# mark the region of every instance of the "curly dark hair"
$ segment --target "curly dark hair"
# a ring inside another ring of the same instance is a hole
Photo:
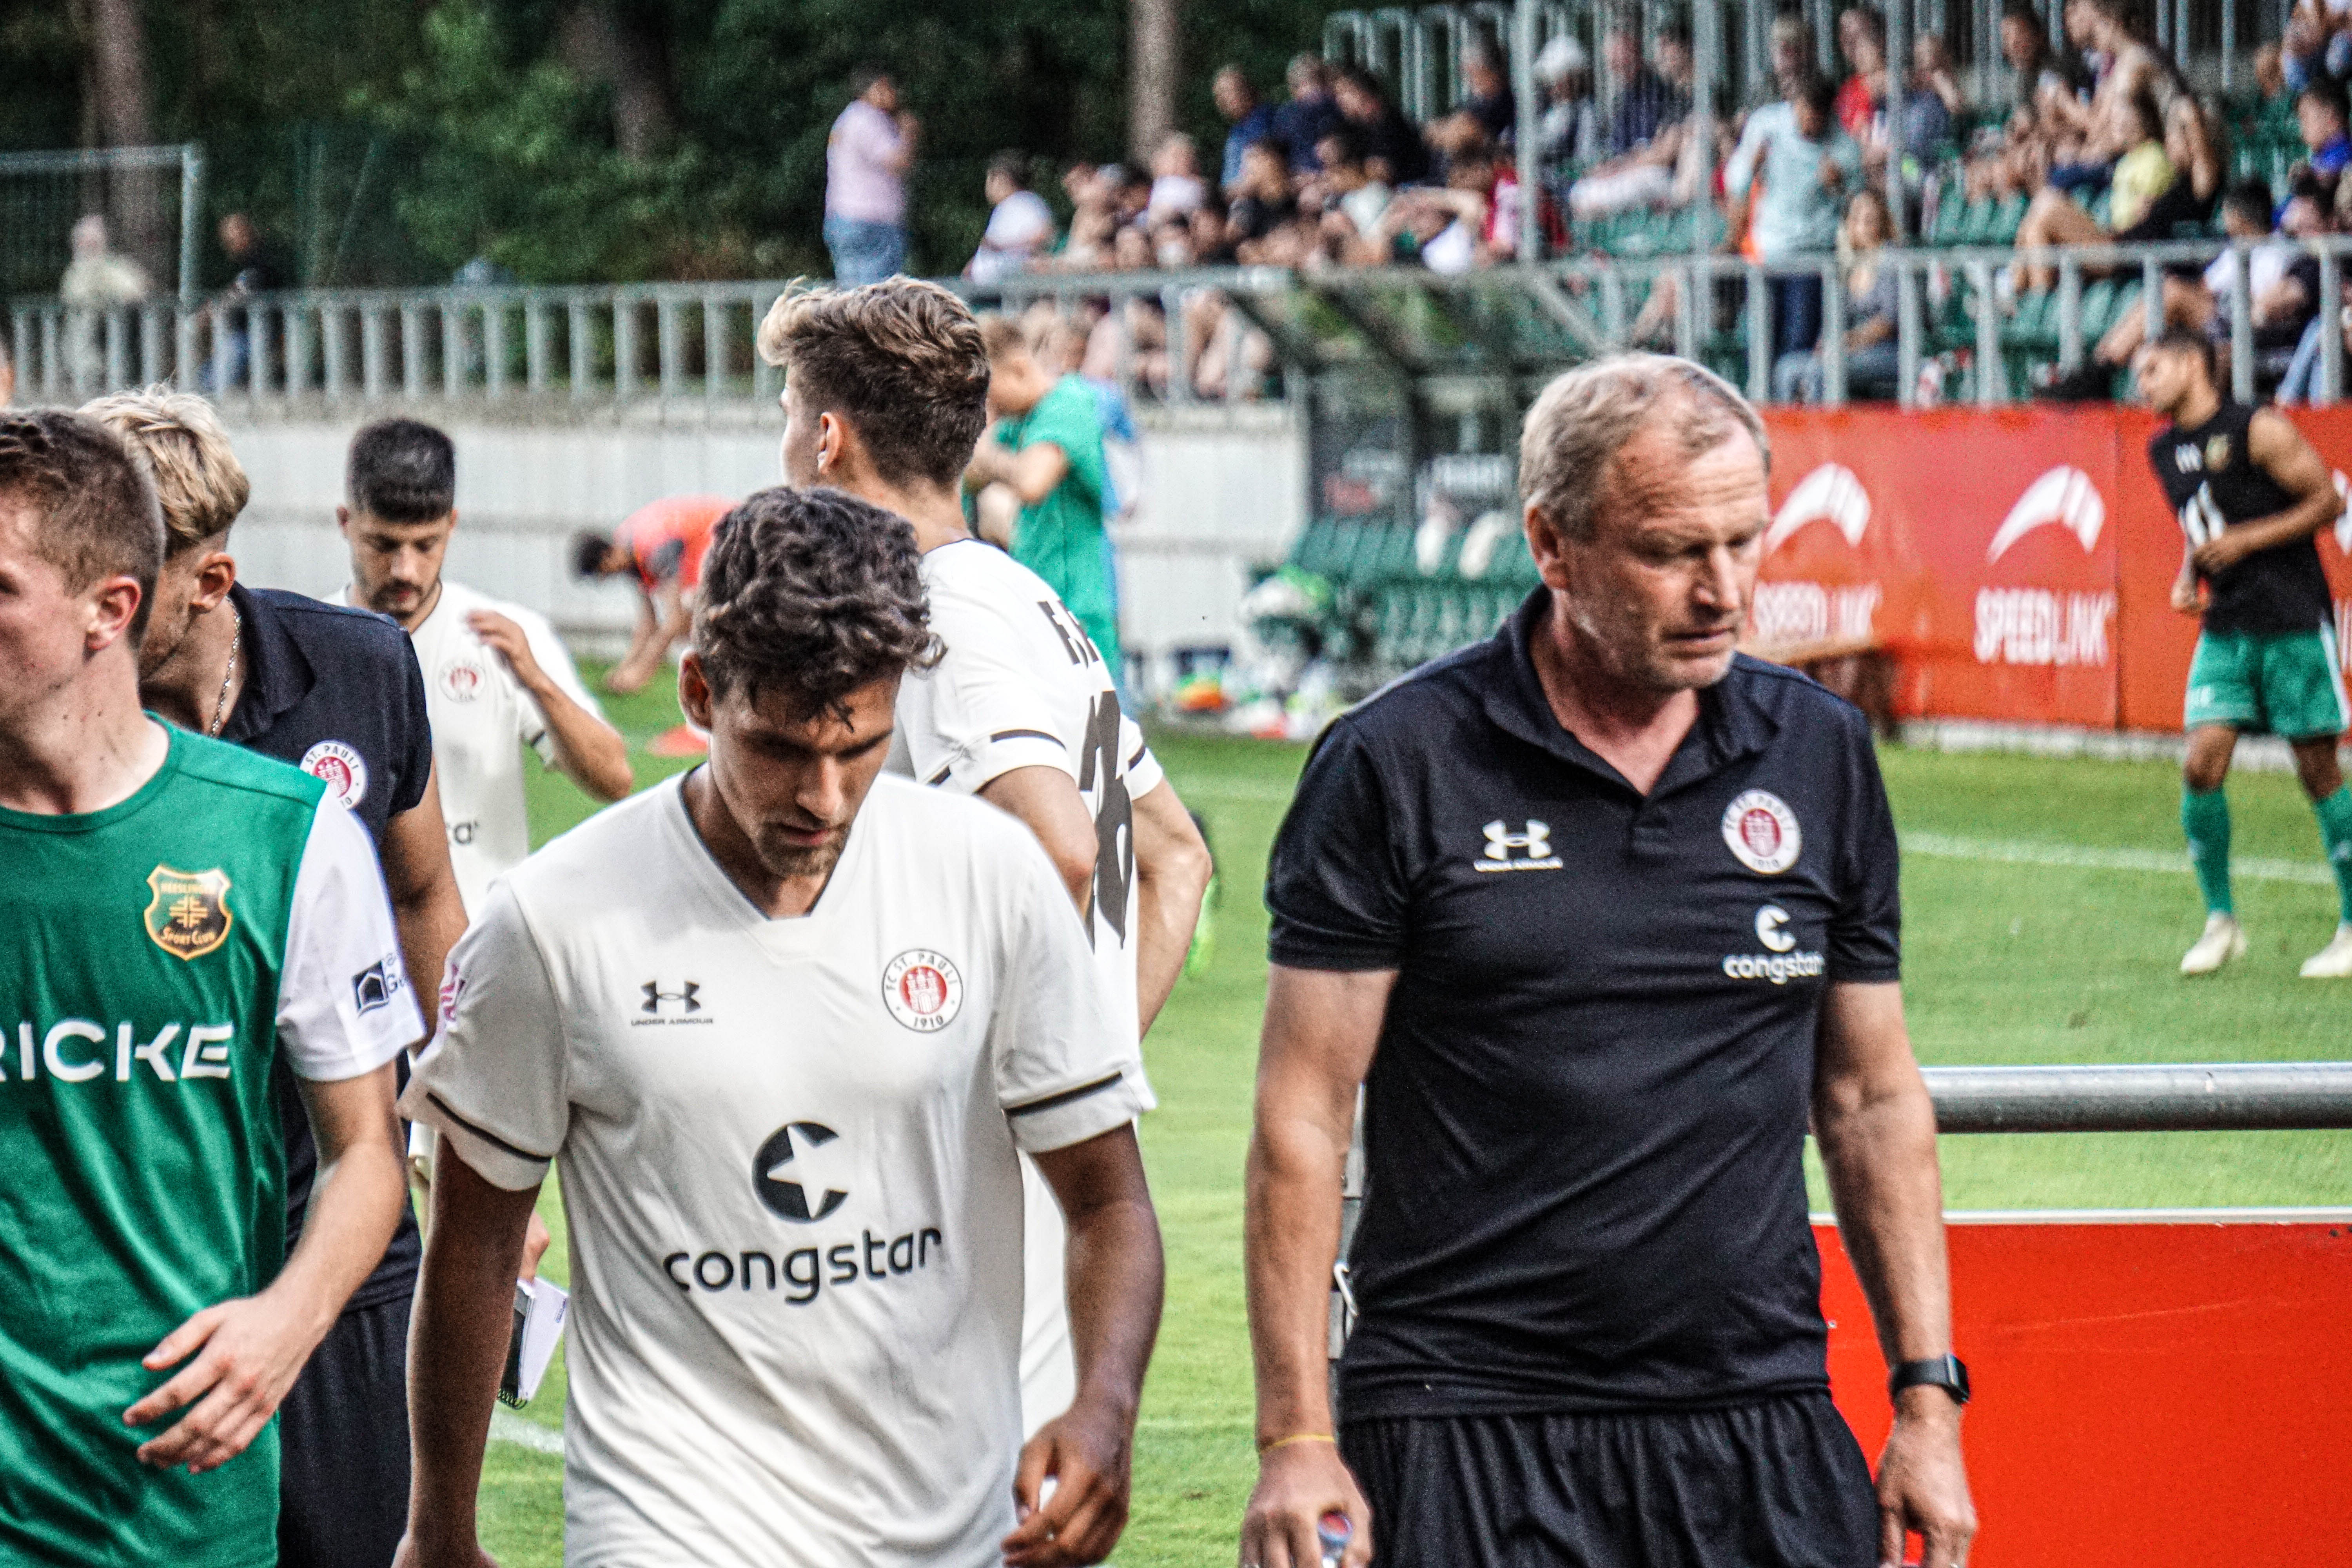
[[[703,565],[701,597],[695,619],[694,646],[714,698],[741,687],[753,696],[768,686],[784,690],[796,719],[841,706],[849,694],[877,680],[936,665],[944,650],[931,629],[913,528],[906,520],[835,489],[775,487],[753,493],[717,523]]]

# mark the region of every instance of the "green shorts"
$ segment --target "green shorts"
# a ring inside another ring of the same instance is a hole
[[[2292,740],[2336,735],[2352,727],[2352,703],[2347,703],[2344,675],[2332,631],[2324,626],[2306,631],[2275,634],[2206,632],[2200,636],[2191,665],[2185,706],[2186,729],[2212,726],[2274,734]]]

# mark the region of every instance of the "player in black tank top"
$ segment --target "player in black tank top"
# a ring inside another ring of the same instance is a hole
[[[2250,432],[2257,409],[2226,401],[2208,418],[2191,426],[2170,426],[2150,441],[2149,458],[2194,552],[2232,529],[2258,524],[2295,509],[2299,501],[2253,455]],[[2326,623],[2333,613],[2328,590],[2313,530],[2276,544],[2255,548],[2215,572],[2194,569],[2210,587],[2202,619],[2206,630],[2267,634],[2310,630]],[[2332,521],[2337,509],[2330,505],[2319,526]]]
[[[2287,738],[2338,886],[2341,922],[2332,942],[2301,968],[2305,978],[2352,978],[2352,793],[2345,784],[2336,752],[2348,721],[2343,669],[2332,633],[2334,605],[2315,539],[2346,510],[2326,462],[2283,415],[2225,401],[2218,389],[2211,344],[2195,332],[2174,328],[2140,352],[2135,368],[2147,401],[2172,423],[2150,441],[2149,461],[2187,535],[2187,551],[2171,598],[2176,610],[2203,616],[2188,691],[2182,824],[2208,910],[2207,929],[2181,961],[2184,974],[2209,973],[2247,952],[2246,939],[2234,916],[2229,877],[2230,821],[2223,787],[2239,733],[2267,730]]]

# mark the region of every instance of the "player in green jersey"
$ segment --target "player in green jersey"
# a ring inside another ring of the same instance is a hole
[[[275,1563],[278,1481],[273,1412],[346,1298],[384,1250],[404,1192],[389,1063],[424,1031],[404,975],[380,873],[360,826],[300,771],[165,726],[139,709],[135,654],[164,543],[153,488],[117,438],[91,421],[62,412],[0,414],[0,858],[15,892],[0,911],[0,1563],[231,1568]],[[281,1142],[268,1084],[279,1051],[299,1074],[320,1147],[320,1173],[301,1243],[286,1256]]]

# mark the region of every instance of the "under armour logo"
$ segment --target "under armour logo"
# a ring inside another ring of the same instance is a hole
[[[651,981],[644,983],[641,988],[645,998],[641,1011],[648,1015],[658,1015],[666,1003],[680,1003],[685,1013],[691,1014],[700,1011],[701,1005],[698,999],[699,988],[698,982],[684,981],[682,990],[667,991],[661,989],[658,982]]]
[[[1498,819],[1486,825],[1482,830],[1486,841],[1483,858],[1473,863],[1479,872],[1562,868],[1563,862],[1554,855],[1550,845],[1549,825],[1541,821],[1528,818],[1522,833],[1508,833],[1506,823]]]

